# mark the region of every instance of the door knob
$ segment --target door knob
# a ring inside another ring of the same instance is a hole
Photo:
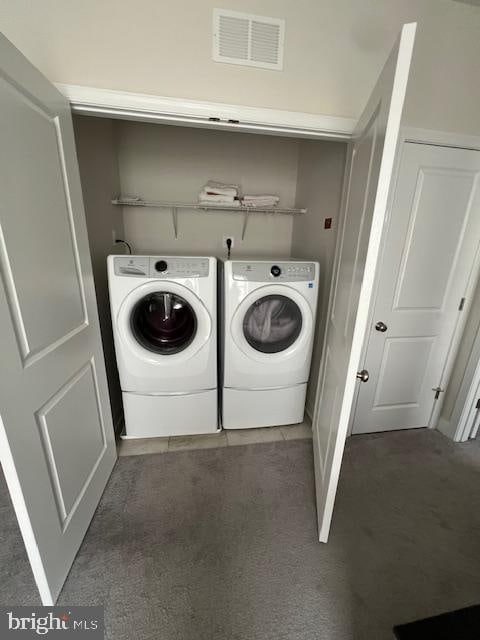
[[[369,380],[369,374],[368,370],[364,369],[356,373],[356,378],[365,383],[366,382]]]
[[[388,327],[387,326],[386,324],[381,321],[380,321],[375,324],[375,329],[380,332],[386,332]]]

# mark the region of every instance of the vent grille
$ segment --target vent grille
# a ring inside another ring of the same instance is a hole
[[[213,20],[213,61],[278,70],[282,70],[283,66],[285,20],[270,18],[218,9],[214,9]]]

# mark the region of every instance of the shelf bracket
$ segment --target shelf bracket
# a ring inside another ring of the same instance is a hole
[[[172,221],[174,233],[174,238],[178,240],[178,216],[177,207],[173,207],[171,208],[172,216]]]
[[[245,239],[245,235],[248,223],[249,217],[249,212],[247,211],[244,212],[243,222],[242,235],[241,237],[242,241]]]

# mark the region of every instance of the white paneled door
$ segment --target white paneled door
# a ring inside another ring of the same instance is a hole
[[[383,70],[366,108],[358,123],[350,149],[347,181],[339,229],[323,356],[313,422],[315,474],[320,541],[326,542],[328,538],[347,431],[350,419],[356,383],[360,384],[359,377],[366,379],[358,370],[362,348],[366,335],[375,274],[384,224],[387,204],[415,35],[416,25],[410,24],[403,27],[400,37]]]
[[[1,373],[0,396],[0,458],[36,581],[44,604],[54,604],[89,524],[115,462],[116,455],[80,184],[69,103],[4,37],[0,35],[0,268],[0,331]]]
[[[406,143],[403,148],[398,177],[378,274],[378,286],[366,352],[362,366],[370,372],[370,381],[359,389],[352,433],[363,433],[429,426],[434,407],[446,385],[446,364],[456,327],[462,320],[468,305],[464,299],[474,283],[480,239],[480,153],[476,151],[410,143]]]

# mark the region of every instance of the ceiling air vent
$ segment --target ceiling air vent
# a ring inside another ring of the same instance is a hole
[[[213,61],[264,68],[275,70],[282,70],[283,66],[285,20],[260,16],[219,9],[214,9],[213,16]]]

